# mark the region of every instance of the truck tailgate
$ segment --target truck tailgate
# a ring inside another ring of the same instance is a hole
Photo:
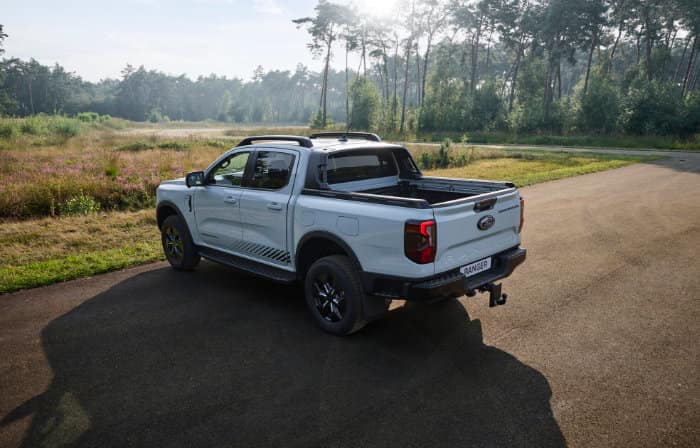
[[[437,225],[437,253],[435,263],[435,273],[448,271],[489,257],[499,252],[518,245],[520,241],[519,227],[520,223],[520,197],[516,188],[508,188],[496,192],[475,196],[464,200],[452,201],[434,205],[434,215]],[[493,218],[493,224],[488,227],[489,216]],[[479,229],[479,222],[486,224],[484,229]],[[494,198],[496,203],[489,204]],[[480,206],[487,208],[480,211]]]

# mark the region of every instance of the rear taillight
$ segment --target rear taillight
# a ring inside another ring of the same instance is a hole
[[[519,228],[518,232],[520,233],[521,232],[524,225],[524,198],[521,197],[520,200],[520,221]]]
[[[426,221],[407,221],[405,225],[405,230],[404,245],[405,255],[414,262],[421,264],[431,263],[435,260],[436,250],[437,227],[434,220]]]

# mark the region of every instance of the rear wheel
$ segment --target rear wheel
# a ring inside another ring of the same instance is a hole
[[[306,275],[305,282],[305,296],[308,308],[318,325],[327,332],[338,335],[346,335],[357,331],[366,325],[362,307],[364,295],[358,274],[348,257],[340,255],[333,255],[319,259],[311,266]]]
[[[161,233],[163,249],[167,259],[173,268],[179,270],[191,270],[196,267],[200,260],[200,256],[196,249],[186,224],[180,216],[176,215],[171,215],[166,218],[161,227]]]

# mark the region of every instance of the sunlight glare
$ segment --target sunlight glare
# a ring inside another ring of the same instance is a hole
[[[396,13],[395,9],[397,6],[397,0],[356,0],[355,3],[359,12],[365,14],[380,18],[386,18],[391,16]]]

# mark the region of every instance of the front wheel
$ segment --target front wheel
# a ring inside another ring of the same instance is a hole
[[[364,293],[356,270],[347,256],[333,255],[319,259],[311,266],[306,275],[305,282],[305,296],[307,305],[315,321],[324,330],[335,335],[346,335],[357,331],[366,325],[362,308]]]
[[[166,218],[163,223],[161,229],[161,236],[163,249],[167,259],[173,268],[177,270],[191,270],[196,267],[200,260],[200,256],[196,249],[186,224],[180,216],[176,215],[171,215]]]

